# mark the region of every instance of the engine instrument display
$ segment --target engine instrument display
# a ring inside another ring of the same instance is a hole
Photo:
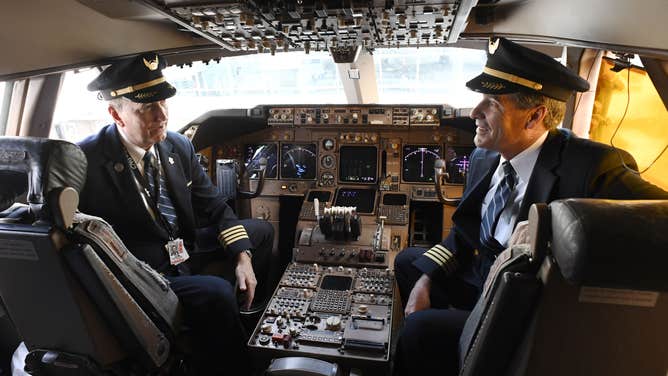
[[[434,183],[434,169],[435,161],[440,157],[441,147],[438,145],[405,145],[403,148],[403,165],[402,178],[404,182],[430,183]]]
[[[339,165],[339,181],[353,183],[367,183],[372,184],[376,182],[377,176],[378,153],[376,146],[341,146],[339,153],[340,162]]]
[[[376,189],[370,188],[339,188],[336,194],[334,206],[352,206],[357,207],[357,212],[368,214],[373,213],[375,207]]]
[[[307,143],[309,144],[281,144],[281,165],[280,174],[282,179],[290,179],[313,180],[316,178],[316,164],[317,156],[316,156],[316,144]]]
[[[250,144],[245,146],[245,166],[248,171],[258,170],[260,167],[260,158],[266,158],[267,163],[265,171],[265,178],[269,178],[272,179],[277,178],[278,172],[278,160],[277,145],[272,143],[268,144]],[[257,172],[250,172],[250,179],[257,179],[259,177]]]
[[[459,184],[464,184],[466,179],[470,165],[470,155],[474,147],[460,146],[448,146],[445,151],[446,168],[447,176],[446,180],[448,183]]]

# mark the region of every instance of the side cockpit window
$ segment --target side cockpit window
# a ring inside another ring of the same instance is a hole
[[[108,114],[106,102],[97,99],[96,94],[86,90],[87,85],[100,73],[97,69],[87,69],[89,70],[67,72],[64,77],[53,116],[50,138],[66,140],[72,142],[78,142],[87,136],[96,132],[103,126],[111,122],[111,118]]]
[[[618,70],[613,60],[603,59],[600,69],[590,131],[590,138],[629,151],[637,161],[642,177],[664,189],[668,189],[668,144],[668,112],[650,78],[646,71],[640,67],[634,67]],[[639,59],[632,64],[641,64]]]

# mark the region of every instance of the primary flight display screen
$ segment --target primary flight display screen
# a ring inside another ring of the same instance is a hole
[[[314,180],[316,177],[316,144],[281,144],[281,165],[280,174],[282,179],[293,179]]]
[[[339,152],[339,181],[353,183],[375,183],[377,179],[377,159],[378,153],[375,146],[341,146]]]
[[[366,214],[373,213],[375,205],[376,190],[372,188],[339,188],[335,198],[334,206],[352,206],[357,207],[357,212]]]
[[[466,179],[470,165],[470,155],[474,147],[464,146],[448,146],[445,151],[446,171],[448,175],[446,179],[447,183],[460,184],[464,184]]]
[[[258,173],[251,171],[260,169],[260,158],[266,158],[267,163],[265,171],[265,178],[277,178],[278,172],[278,158],[277,145],[272,143],[270,144],[250,144],[245,146],[245,164],[247,171],[251,172],[250,177],[251,179],[255,179],[259,178]]]
[[[435,161],[440,158],[441,148],[439,145],[405,145],[403,149],[403,163],[402,178],[404,182],[434,183],[434,169]]]

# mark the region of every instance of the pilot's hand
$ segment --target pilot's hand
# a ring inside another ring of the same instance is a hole
[[[518,222],[513,233],[510,238],[508,244],[508,249],[514,245],[521,244],[527,244],[530,242],[529,235],[529,226],[528,219],[524,221]]]
[[[249,310],[253,301],[257,282],[253,269],[250,256],[245,252],[240,252],[237,259],[237,265],[235,269],[235,273],[238,284],[239,290],[244,293],[246,298],[242,307]]]
[[[405,317],[415,312],[427,309],[431,307],[430,298],[431,280],[429,276],[424,273],[418,280],[412,290],[409,296],[404,313]]]

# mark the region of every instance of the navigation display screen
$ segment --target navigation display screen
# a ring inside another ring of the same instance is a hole
[[[448,146],[445,151],[446,170],[447,174],[446,182],[454,184],[464,184],[466,179],[470,165],[470,155],[475,147],[468,146]]]
[[[376,189],[371,188],[339,188],[336,195],[334,206],[352,206],[357,207],[357,212],[368,214],[373,213],[375,206]]]
[[[440,158],[441,150],[440,145],[405,145],[403,149],[403,163],[402,178],[404,182],[434,183],[434,169],[435,161]]]
[[[377,179],[377,159],[378,153],[375,146],[341,146],[339,151],[340,155],[339,164],[339,181],[343,182],[358,183],[375,183]]]
[[[266,158],[267,162],[265,173],[265,178],[273,179],[278,177],[278,161],[277,144],[250,144],[245,146],[245,154],[244,156],[246,168],[249,172],[260,168],[260,158]],[[259,178],[258,173],[250,173],[250,178],[255,179]]]
[[[281,144],[281,165],[280,174],[282,179],[291,179],[314,180],[316,177],[316,144]]]

